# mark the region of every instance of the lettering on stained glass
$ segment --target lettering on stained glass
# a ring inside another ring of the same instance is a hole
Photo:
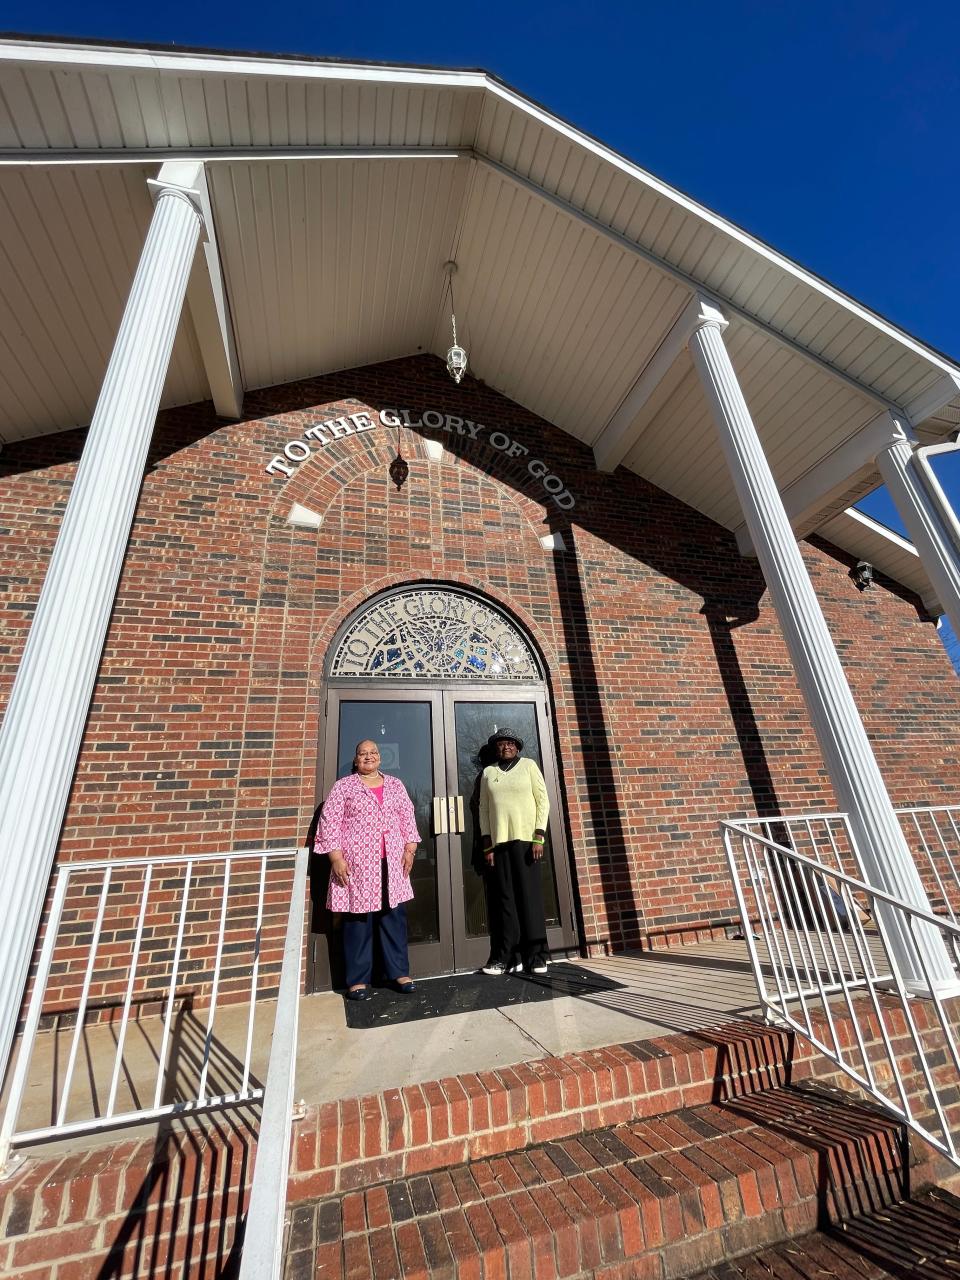
[[[400,592],[372,605],[352,624],[340,642],[330,670],[331,677],[379,677],[508,681],[538,681],[542,678],[532,651],[518,630],[501,614],[473,597],[451,591],[428,588]]]

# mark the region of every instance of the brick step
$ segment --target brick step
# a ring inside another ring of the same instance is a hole
[[[292,1204],[385,1181],[439,1169],[641,1117],[652,1116],[781,1085],[810,1072],[815,1054],[789,1033],[752,1021],[741,1021],[691,1034],[677,1034],[558,1056],[548,1056],[495,1070],[457,1076],[309,1107],[297,1126],[287,1200]]]
[[[548,1056],[491,1071],[482,1071],[307,1107],[296,1127],[287,1203],[294,1204],[455,1165],[632,1120],[760,1092],[810,1078],[832,1083],[845,1079],[833,1063],[803,1038],[749,1019],[715,1027],[558,1056]],[[924,1116],[928,1106],[902,1010],[895,1002],[884,1008],[884,1030],[867,1002],[859,1001],[860,1033],[882,1076],[888,1038],[902,1067],[915,1115]],[[836,1033],[843,1043],[854,1043],[853,1023],[845,1011],[835,1010],[832,1028],[815,1027],[825,1039]],[[941,1035],[923,1001],[915,1003],[912,1015],[922,1034]]]
[[[897,1202],[907,1194],[911,1175],[906,1162],[910,1148],[899,1125],[872,1106],[823,1085],[789,1086],[628,1121],[444,1169],[330,1197],[292,1210],[285,1272],[287,1280],[399,1280],[488,1280],[493,1277],[539,1280],[587,1276],[663,1280],[689,1276],[726,1258]],[[928,1164],[913,1170],[913,1181],[930,1181],[939,1171]]]
[[[835,1227],[763,1249],[744,1257],[719,1264],[700,1273],[694,1280],[826,1280],[907,1280],[954,1280],[960,1272],[960,1199],[941,1188],[888,1207],[881,1212],[862,1214]]]

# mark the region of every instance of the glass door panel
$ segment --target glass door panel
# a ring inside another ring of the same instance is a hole
[[[445,793],[442,702],[438,691],[385,690],[377,696],[367,696],[362,692],[331,690],[328,697],[326,747],[321,793],[326,796],[335,780],[350,773],[357,743],[369,738],[380,748],[382,771],[401,778],[413,803],[421,840],[411,874],[414,898],[406,904],[411,974],[419,977],[453,970],[453,937],[450,907],[450,836],[434,831],[434,798]],[[340,939],[331,935],[330,948],[340,947]]]
[[[356,744],[367,738],[375,742],[380,751],[382,772],[400,777],[414,805],[417,825],[422,840],[411,874],[414,898],[406,907],[409,944],[440,941],[440,925],[436,847],[431,835],[434,777],[431,705],[427,702],[344,702],[340,708],[337,778],[351,773]]]
[[[544,856],[540,864],[549,947],[557,951],[576,945],[569,878],[565,871],[558,877],[556,859],[564,859],[561,819],[553,758],[547,730],[548,720],[543,692],[514,690],[512,698],[495,699],[478,691],[449,690],[443,695],[448,783],[463,800],[461,830],[451,835],[451,885],[456,969],[463,970],[484,963],[490,952],[490,917],[479,827],[479,783],[483,768],[496,759],[488,738],[504,727],[514,730],[524,741],[523,755],[538,764],[544,774],[551,806]]]
[[[379,746],[383,770],[402,779],[414,804],[421,842],[411,875],[415,897],[407,905],[411,974],[422,976],[474,969],[487,960],[490,949],[490,916],[478,818],[480,774],[496,757],[487,740],[502,727],[509,727],[524,739],[523,755],[536,762],[544,774],[552,807],[541,865],[548,943],[555,952],[576,945],[570,877],[567,867],[558,789],[544,693],[538,688],[513,686],[506,699],[491,697],[489,690],[458,688],[452,690],[369,687],[332,689],[328,692],[322,777],[318,779],[321,797],[327,794],[336,779],[350,772],[357,742],[368,738]],[[339,918],[321,910],[322,930],[315,934],[314,978],[319,990],[333,979],[340,951]],[[318,885],[316,902],[325,901],[326,884]]]
[[[464,799],[464,828],[460,838],[460,851],[465,933],[470,938],[489,937],[489,918],[483,875],[484,862],[478,821],[480,780],[483,768],[496,761],[496,753],[489,744],[489,737],[505,725],[518,734],[524,741],[523,755],[543,769],[535,702],[456,701],[454,708],[457,790]],[[547,927],[557,927],[560,921],[549,829],[541,869]]]

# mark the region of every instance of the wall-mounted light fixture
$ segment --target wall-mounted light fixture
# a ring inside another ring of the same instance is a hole
[[[850,575],[855,585],[860,591],[864,591],[874,583],[874,566],[869,562],[861,559],[851,571]]]
[[[396,456],[389,465],[388,472],[391,479],[395,484],[399,493],[409,474],[409,465],[403,457],[401,451],[401,431],[400,420],[397,419],[397,449]]]
[[[450,301],[453,345],[449,349],[446,356],[446,363],[449,374],[458,385],[460,383],[467,369],[468,357],[466,350],[458,344],[453,291],[453,277],[457,270],[457,264],[453,261],[449,261],[444,264]]]

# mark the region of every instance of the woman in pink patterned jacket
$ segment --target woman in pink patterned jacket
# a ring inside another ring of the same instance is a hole
[[[372,740],[357,745],[353,773],[335,782],[325,802],[315,844],[316,851],[330,857],[331,873],[327,904],[329,910],[342,913],[348,999],[363,1000],[370,995],[373,955],[373,925],[377,923],[387,976],[401,993],[411,993],[416,986],[409,976],[405,903],[413,897],[410,874],[419,841],[413,805],[401,780],[380,772],[380,752]]]

